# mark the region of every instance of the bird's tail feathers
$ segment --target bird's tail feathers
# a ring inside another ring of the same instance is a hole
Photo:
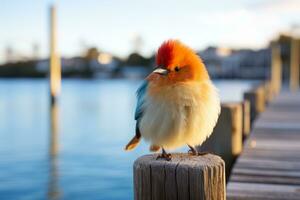
[[[132,150],[139,144],[141,137],[134,136],[126,146],[124,149],[126,151],[128,151]]]

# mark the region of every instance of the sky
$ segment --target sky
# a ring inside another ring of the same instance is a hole
[[[6,62],[6,50],[9,46],[15,53],[25,56],[32,56],[34,43],[39,46],[39,56],[43,58],[49,55],[49,8],[51,4],[55,4],[57,8],[58,28],[58,46],[60,54],[67,57],[83,54],[85,48],[94,46],[103,51],[111,53],[124,58],[134,50],[133,40],[138,37],[142,39],[141,52],[144,56],[152,55],[163,41],[171,38],[180,40],[195,49],[201,49],[212,45],[231,48],[251,48],[255,49],[265,47],[271,39],[276,38],[279,32],[288,32],[292,26],[300,25],[300,0],[200,0],[99,0],[1,0],[0,5],[0,63]]]

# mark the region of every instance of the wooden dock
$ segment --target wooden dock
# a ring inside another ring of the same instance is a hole
[[[227,199],[242,200],[267,200],[300,199],[300,92],[295,93],[291,93],[284,89],[267,107],[265,111],[256,119],[251,133],[249,137],[246,141],[242,153],[237,160],[233,168],[227,188]]]

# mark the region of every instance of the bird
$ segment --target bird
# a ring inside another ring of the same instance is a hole
[[[171,160],[171,154],[166,151],[171,150],[186,145],[190,148],[189,153],[193,155],[202,155],[197,151],[196,146],[201,145],[211,134],[217,122],[220,112],[220,101],[218,89],[216,88],[211,80],[205,65],[202,60],[193,49],[192,49],[178,40],[170,39],[163,42],[157,51],[155,60],[156,66],[152,72],[147,76],[137,91],[137,103],[135,113],[136,126],[135,127],[135,135],[125,147],[127,151],[134,149],[139,143],[142,137],[151,144],[150,151],[157,151],[162,150],[157,159],[162,158],[167,160]]]

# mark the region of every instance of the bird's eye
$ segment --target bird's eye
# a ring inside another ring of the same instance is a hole
[[[179,71],[179,67],[177,65],[175,68],[176,73],[177,72]]]

